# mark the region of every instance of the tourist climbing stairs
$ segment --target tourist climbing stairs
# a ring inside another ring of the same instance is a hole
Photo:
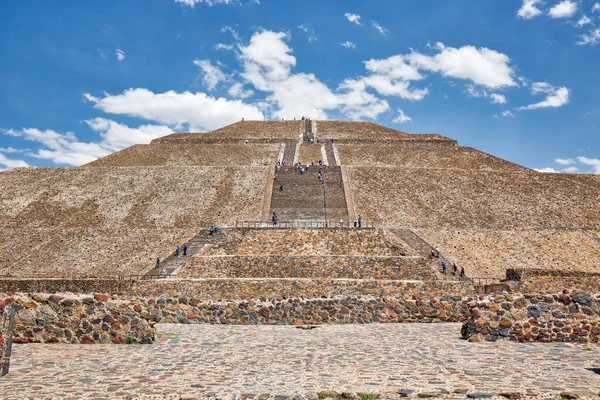
[[[410,247],[417,252],[419,256],[429,259],[431,256],[431,251],[436,249],[434,247],[413,231],[409,229],[399,228],[394,229],[390,229],[390,232],[395,235]],[[434,270],[436,279],[443,280],[450,279],[451,275],[451,263],[442,257],[442,258],[431,260],[431,266]],[[445,261],[447,265],[447,276],[443,275],[440,262]]]
[[[325,184],[319,180],[319,167],[315,165],[311,167],[302,175],[297,168],[292,166],[283,167],[274,181],[270,210],[270,215],[276,214],[279,221],[329,221],[335,224],[341,218],[344,222],[348,222],[348,214],[340,167],[323,167]]]
[[[176,277],[177,273],[185,264],[189,259],[195,255],[203,253],[208,246],[216,244],[223,239],[227,232],[220,229],[218,233],[209,236],[209,229],[202,229],[195,237],[181,245],[181,249],[178,257],[175,252],[174,252],[164,259],[160,261],[160,267],[157,269],[155,268],[145,274],[145,278],[164,277]],[[187,251],[185,257],[183,254],[183,250],[184,246],[187,246]]]

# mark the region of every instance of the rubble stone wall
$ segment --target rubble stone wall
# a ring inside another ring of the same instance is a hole
[[[598,343],[600,336],[600,293],[591,295],[586,293],[560,294],[513,295],[505,292],[480,298],[471,310],[471,315],[462,328],[462,337],[471,341],[495,341],[503,339],[508,339],[521,342],[531,341],[548,342],[552,341],[567,342],[587,342]]]
[[[376,297],[415,296],[440,297],[446,295],[464,297],[476,295],[474,287],[471,282],[449,281],[392,281],[356,280],[348,279],[338,280],[324,278],[320,279],[206,279],[141,281],[134,284],[129,291],[130,295],[140,297],[174,297],[178,296],[193,297],[204,301],[211,300],[258,299],[313,298],[344,296],[371,296]]]
[[[17,295],[3,300],[12,303],[16,310],[14,343],[111,343],[119,344],[128,342],[149,343],[154,340],[154,323],[224,324],[243,325],[270,324],[287,325],[410,322],[464,322],[470,314],[470,308],[476,298],[469,296],[450,295],[438,297],[421,296],[367,297],[340,297],[321,299],[300,299],[270,300],[262,299],[235,301],[208,302],[189,297],[143,298],[110,296],[102,294],[88,295],[38,295]]]
[[[84,293],[102,292],[103,293],[119,293],[129,287],[128,282],[116,279],[33,279],[0,279],[0,293],[54,293],[61,292]]]

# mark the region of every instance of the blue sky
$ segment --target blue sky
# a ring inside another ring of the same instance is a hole
[[[374,0],[370,1],[214,0],[43,1],[3,0],[0,9],[0,169],[27,166],[76,166],[129,146],[177,131],[208,131],[241,119],[275,119],[307,116],[317,119],[369,120],[412,133],[440,133],[458,140],[461,145],[474,147],[531,168],[568,172],[600,173],[600,3],[594,0]]]

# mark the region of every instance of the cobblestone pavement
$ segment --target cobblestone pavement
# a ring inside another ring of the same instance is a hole
[[[518,344],[513,342],[469,343],[459,339],[460,324],[410,324],[330,325],[304,330],[291,326],[234,326],[157,324],[159,336],[155,345],[93,345],[31,344],[14,346],[10,374],[0,380],[0,398],[32,397],[91,398],[122,397],[129,395],[202,394],[224,391],[241,394],[283,394],[314,393],[326,390],[341,392],[381,393],[403,389],[415,390],[414,395],[425,392],[444,393],[463,393],[484,392],[497,394],[503,391],[544,395],[557,394],[563,391],[578,392],[587,391],[587,396],[598,399],[600,388],[600,346],[553,343],[545,344]]]

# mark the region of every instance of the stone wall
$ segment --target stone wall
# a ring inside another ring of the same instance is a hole
[[[133,301],[125,300],[114,301],[108,295],[102,294],[80,296],[57,294],[36,294],[32,295],[21,295],[7,298],[3,300],[12,302],[12,306],[16,311],[13,343],[76,343],[80,344],[103,343],[109,343],[120,344],[128,342],[143,343],[150,343],[154,341],[154,335],[153,322],[141,315],[142,307]]]
[[[98,292],[105,293],[120,293],[128,288],[130,282],[115,278],[116,279],[41,279],[34,278],[30,279],[0,279],[0,293],[55,293],[59,292],[88,293]]]
[[[129,295],[140,297],[175,297],[179,296],[192,297],[205,301],[211,300],[262,299],[280,300],[288,298],[323,298],[339,296],[371,296],[379,298],[401,296],[418,296],[432,297],[453,296],[466,297],[475,295],[475,290],[471,282],[447,281],[404,281],[360,280],[347,279],[337,280],[325,278],[321,279],[206,279],[141,281],[134,284],[129,291]]]
[[[285,325],[368,323],[411,322],[454,322],[465,321],[470,314],[470,307],[476,298],[469,296],[450,295],[438,297],[421,296],[365,297],[340,297],[321,299],[301,299],[297,298],[277,300],[258,299],[239,301],[206,302],[193,297],[143,298],[110,296],[101,294],[76,296],[75,295],[22,295],[4,299],[12,303],[16,310],[14,343],[111,343],[119,344],[127,342],[148,343],[154,340],[154,323],[222,324],[243,325],[270,324]]]
[[[600,294],[591,295],[587,293],[534,295],[514,295],[507,293],[503,293],[483,297],[476,303],[471,311],[472,314],[462,328],[463,338],[473,341],[495,341],[503,339],[508,339],[521,342],[530,341],[548,342],[552,341],[567,342],[587,342],[598,343],[600,336]]]
[[[428,280],[435,279],[434,272],[427,259],[418,257],[336,256],[281,256],[277,255],[259,256],[244,256],[192,257],[177,275],[181,278],[321,278],[325,277],[341,279],[345,278],[354,279],[388,279],[399,280],[403,279],[422,280]]]

